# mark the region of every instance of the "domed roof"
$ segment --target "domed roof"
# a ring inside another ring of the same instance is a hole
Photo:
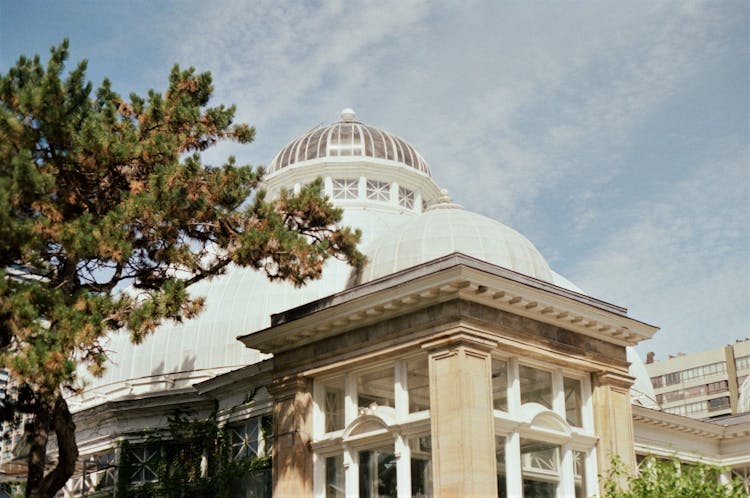
[[[206,297],[204,310],[196,317],[183,323],[165,322],[139,345],[132,344],[128,332],[110,333],[106,345],[109,359],[104,376],[92,379],[84,367],[79,368],[79,377],[87,386],[82,393],[69,399],[71,409],[75,412],[124,396],[140,395],[186,387],[229,371],[263,360],[268,356],[246,347],[237,340],[237,336],[270,327],[272,315],[345,290],[352,269],[346,262],[330,258],[325,264],[321,280],[312,281],[299,289],[286,282],[268,280],[264,273],[248,268],[230,266],[225,274],[199,282],[190,288],[190,295]],[[365,243],[383,236],[417,213],[353,209],[344,212],[343,224],[362,229]]]
[[[341,114],[341,120],[331,125],[317,127],[287,144],[275,157],[269,165],[269,174],[273,174],[287,167],[307,161],[320,159],[347,160],[366,158],[371,158],[389,161],[410,167],[430,177],[431,173],[427,163],[419,153],[406,141],[388,132],[372,126],[365,125],[355,120],[357,115],[350,109],[344,109]]]
[[[390,274],[452,253],[457,252],[530,276],[555,284],[553,273],[544,258],[528,239],[516,231],[497,221],[463,209],[444,198],[442,202],[432,206],[424,213],[400,226],[365,249],[368,260],[356,283],[364,283]]]
[[[637,404],[650,408],[657,408],[656,397],[654,389],[649,375],[645,365],[636,350],[631,347],[626,348],[627,361],[630,362],[629,375],[635,378],[634,383],[630,391],[632,401]]]

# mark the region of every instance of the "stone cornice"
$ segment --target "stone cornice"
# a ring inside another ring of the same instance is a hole
[[[611,386],[622,389],[627,392],[629,391],[635,380],[632,376],[620,373],[609,371],[596,372],[593,378],[595,386]]]
[[[711,423],[647,408],[634,404],[632,407],[634,422],[691,435],[718,440],[725,437],[726,427]]]
[[[371,323],[403,314],[438,303],[458,298],[497,308],[622,346],[630,346],[649,338],[656,332],[657,328],[627,317],[625,309],[562,288],[542,281],[459,254],[452,254],[273,316],[272,327],[239,338],[246,346],[268,353],[276,354]]]

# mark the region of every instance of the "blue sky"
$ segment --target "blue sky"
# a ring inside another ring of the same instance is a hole
[[[246,163],[266,165],[286,142],[321,122],[336,121],[340,108],[353,107],[362,121],[386,129],[410,141],[430,163],[436,181],[468,209],[496,218],[528,236],[556,269],[592,295],[628,307],[634,317],[662,327],[656,338],[639,346],[639,352],[655,351],[658,357],[716,347],[750,335],[750,190],[748,2],[701,2],[510,2],[498,1],[434,2],[403,0],[307,2],[266,1],[62,2],[0,0],[0,71],[5,72],[21,53],[47,55],[49,46],[70,37],[72,61],[88,58],[90,79],[98,84],[106,74],[121,94],[164,88],[170,67],[176,62],[214,73],[216,102],[237,104],[238,118],[257,126],[257,141],[249,146],[225,145],[205,157],[218,163],[229,153]]]

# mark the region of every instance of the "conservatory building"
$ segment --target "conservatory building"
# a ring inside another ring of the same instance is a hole
[[[271,455],[271,469],[257,482],[249,480],[234,495],[293,497],[579,497],[600,495],[598,479],[615,454],[634,470],[639,456],[649,453],[730,466],[742,474],[750,463],[750,421],[739,420],[723,425],[687,419],[658,411],[648,375],[631,347],[653,336],[657,328],[629,316],[625,308],[591,297],[555,271],[527,238],[500,222],[461,208],[433,180],[427,160],[407,141],[361,121],[347,108],[336,123],[314,129],[289,142],[270,163],[265,183],[269,196],[298,191],[305,184],[322,177],[325,195],[344,211],[344,224],[362,229],[366,265],[356,270],[337,260],[327,262],[321,279],[298,289],[247,269],[231,268],[226,274],[193,287],[192,294],[207,297],[204,313],[182,324],[165,324],[138,346],[131,345],[127,333],[110,336],[111,363],[103,378],[88,380],[88,388],[68,401],[75,412],[81,456],[80,473],[68,484],[67,496],[110,496],[125,483],[133,489],[158,479],[155,451],[144,432],[166,428],[174,411],[213,418],[228,431],[235,455]],[[126,473],[118,463],[126,452],[131,465]]]

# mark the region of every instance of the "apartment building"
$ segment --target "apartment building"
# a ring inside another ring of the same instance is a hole
[[[698,419],[718,417],[738,412],[739,388],[750,373],[750,339],[745,339],[726,346],[692,354],[682,354],[659,361],[653,361],[651,353],[647,359],[646,367],[655,391],[657,404],[666,412]]]

